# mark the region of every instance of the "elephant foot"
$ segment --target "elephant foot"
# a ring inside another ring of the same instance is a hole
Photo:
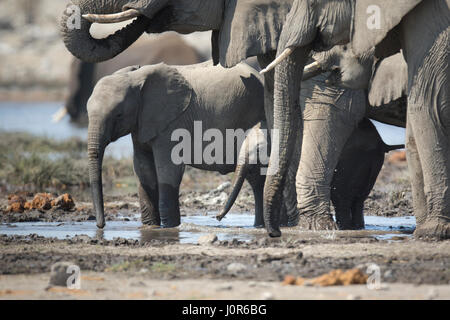
[[[338,228],[336,223],[333,219],[331,214],[325,214],[327,215],[321,214],[322,215],[317,214],[315,215],[310,216],[300,215],[299,218],[298,225],[301,229],[310,230],[337,230]]]
[[[272,231],[268,231],[268,233],[269,237],[274,238],[281,237],[281,231],[279,230],[270,230]]]
[[[429,220],[417,226],[414,234],[415,238],[421,239],[440,240],[450,239],[450,221],[447,219],[432,219],[434,220]]]

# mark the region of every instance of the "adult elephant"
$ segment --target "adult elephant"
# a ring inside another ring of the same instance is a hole
[[[296,0],[288,16],[280,38],[277,58],[270,67],[276,66],[275,73],[275,105],[274,118],[275,128],[280,130],[281,139],[279,161],[279,174],[274,176],[265,186],[265,214],[266,226],[271,236],[280,236],[278,211],[280,190],[286,171],[288,160],[294,151],[297,132],[301,131],[295,117],[298,113],[298,94],[301,84],[301,75],[311,49],[322,51],[338,44],[352,43],[351,47],[356,55],[360,55],[373,47],[378,58],[390,56],[401,49],[408,66],[408,94],[407,153],[412,182],[413,202],[417,223],[415,235],[444,239],[450,238],[450,190],[448,186],[450,175],[450,151],[449,128],[450,124],[449,61],[450,15],[450,0],[423,1],[419,0],[399,0],[394,3],[384,0],[348,0],[336,1],[314,0]]]
[[[249,57],[257,56],[261,68],[265,68],[275,57],[282,26],[294,0],[192,0],[188,1],[170,0],[109,0],[105,1],[85,0],[72,0],[72,4],[68,6],[61,19],[61,29],[63,41],[70,52],[79,59],[88,62],[101,62],[112,58],[125,50],[145,32],[152,33],[161,33],[167,31],[175,31],[183,34],[199,31],[205,31],[212,30],[212,55],[215,64],[219,63],[225,67],[233,67],[243,60]],[[89,34],[92,23],[112,23],[125,21],[136,18],[133,22],[115,33],[103,39],[96,39]],[[273,71],[264,75],[265,81],[264,94],[266,119],[269,128],[273,128]],[[286,203],[287,213],[290,217],[290,224],[295,224],[297,210],[295,201]],[[290,182],[285,185],[293,187],[298,164],[294,163],[290,166],[289,175]],[[79,11],[82,15],[79,27],[75,23]],[[290,194],[292,190],[284,192]],[[313,69],[311,75],[315,74]]]
[[[163,62],[169,65],[187,65],[200,63],[203,59],[197,51],[186,43],[180,36],[174,33],[166,33],[157,38],[149,39],[140,38],[136,43],[131,46],[126,54],[121,54],[110,60],[99,63],[95,63],[87,62],[74,58],[71,64],[69,79],[69,91],[65,103],[65,112],[61,114],[68,113],[72,121],[80,123],[85,123],[87,119],[86,105],[89,98],[96,83],[105,76],[109,75],[122,68],[132,65],[144,65],[155,64]]]
[[[293,0],[281,0],[277,1],[267,0],[200,0],[184,1],[164,0],[142,1],[105,1],[100,5],[97,1],[72,1],[79,6],[84,18],[81,21],[81,28],[70,28],[70,18],[73,11],[65,12],[62,19],[62,31],[65,44],[74,55],[86,61],[102,61],[110,58],[123,51],[138,37],[144,32],[156,33],[172,30],[184,33],[196,31],[213,30],[212,43],[214,63],[220,62],[224,67],[231,67],[248,57],[256,56],[262,68],[266,67],[275,57],[281,30],[287,14],[291,8]],[[138,17],[131,25],[104,39],[95,39],[90,35],[89,30],[92,22],[106,23],[126,20],[134,17]],[[268,127],[273,129],[273,96],[274,72],[266,72],[265,77],[265,111]],[[297,169],[300,149],[296,149],[297,156],[290,162],[286,184],[287,188],[294,185]],[[290,220],[290,226],[298,221],[296,205],[296,201],[285,202]],[[317,68],[311,68],[302,76],[306,79],[319,74]],[[266,198],[273,202],[273,197],[269,194]],[[284,163],[281,169],[285,170],[288,163]],[[315,167],[313,162],[309,167]],[[274,190],[269,186],[268,191]],[[289,194],[293,192],[283,190]]]

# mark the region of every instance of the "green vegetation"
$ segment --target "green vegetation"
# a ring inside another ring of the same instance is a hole
[[[31,191],[51,187],[59,188],[74,187],[89,187],[89,181],[86,142],[75,138],[63,141],[34,136],[26,133],[10,133],[0,132],[0,185],[7,185],[21,187],[25,187]],[[104,184],[115,184],[116,180],[133,176],[132,159],[124,159],[118,160],[110,157],[105,157],[103,165],[104,171]]]

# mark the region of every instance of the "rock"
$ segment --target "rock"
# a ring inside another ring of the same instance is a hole
[[[64,194],[51,201],[51,206],[56,207],[65,211],[69,211],[73,209],[75,207],[75,203],[71,195],[67,193]]]
[[[53,200],[53,196],[51,194],[47,193],[37,193],[34,197],[32,201],[32,205],[33,209],[42,210],[48,210],[52,208],[51,201]]]
[[[237,273],[245,271],[247,268],[247,266],[241,263],[232,263],[227,266],[227,271],[235,273]]]
[[[67,271],[69,267],[74,265],[74,263],[70,262],[60,262],[53,264],[51,267],[51,271],[49,283],[49,286],[60,286],[67,287],[67,282],[68,278],[74,273],[67,273]]]
[[[24,206],[26,202],[26,200],[22,197],[18,195],[14,195],[14,194],[8,196],[8,206],[6,210],[8,212],[18,213],[22,213],[24,210]]]
[[[208,245],[212,244],[218,240],[218,238],[216,234],[211,233],[211,234],[204,235],[199,238],[198,240],[198,244],[201,245]]]
[[[357,295],[350,294],[347,296],[347,300],[360,300],[361,298],[361,296]]]

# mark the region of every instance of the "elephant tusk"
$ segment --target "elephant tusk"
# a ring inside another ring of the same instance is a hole
[[[66,107],[61,107],[57,112],[52,115],[52,122],[54,123],[58,123],[60,121],[67,115],[68,111]]]
[[[93,23],[104,23],[102,24],[111,23],[116,23],[125,21],[130,20],[139,16],[140,12],[135,9],[129,9],[127,10],[119,13],[111,14],[84,14],[83,17],[84,18],[89,21]]]
[[[272,70],[273,69],[291,54],[294,50],[295,49],[287,48],[271,63],[264,69],[260,71],[260,74],[263,74],[268,72]]]
[[[310,79],[320,74],[325,72],[326,71],[322,69],[320,65],[317,61],[314,62],[308,65],[304,68],[302,81],[305,81]]]

